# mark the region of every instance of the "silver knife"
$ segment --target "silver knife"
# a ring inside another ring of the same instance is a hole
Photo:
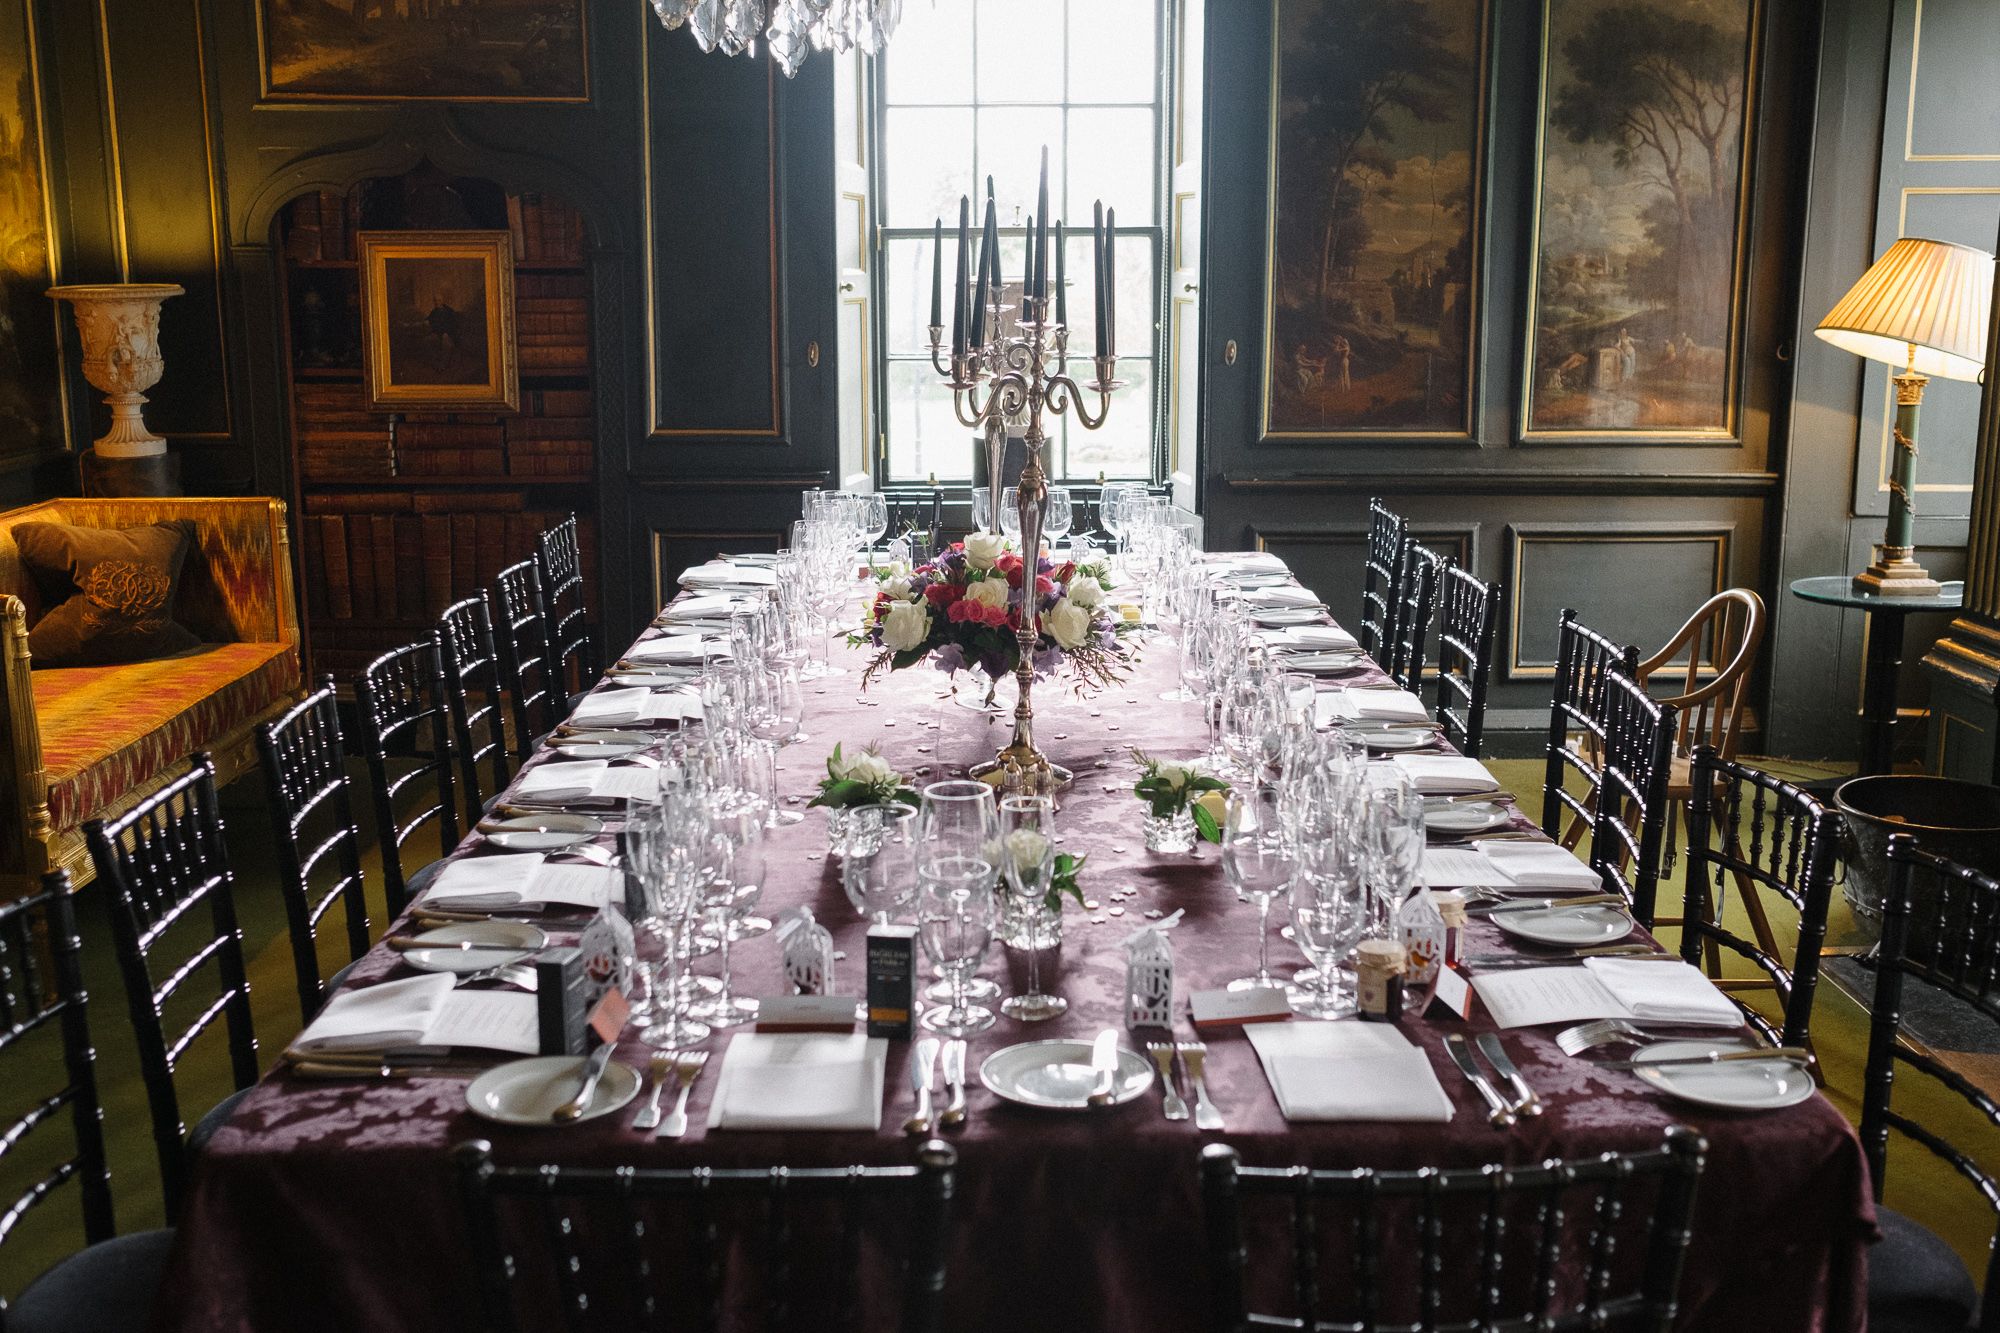
[[[1489,1121],[1498,1128],[1514,1125],[1516,1118],[1509,1105],[1479,1066],[1463,1034],[1449,1034],[1446,1039],[1446,1050],[1463,1075],[1481,1095],[1489,1107]]]
[[[942,1055],[942,1070],[949,1094],[948,1104],[940,1116],[941,1128],[954,1129],[963,1125],[967,1119],[965,1078],[966,1044],[963,1039],[952,1039],[945,1044]]]
[[[931,1086],[940,1044],[937,1038],[925,1037],[917,1042],[911,1057],[910,1078],[915,1095],[915,1109],[904,1125],[904,1133],[912,1135],[924,1135],[931,1132],[932,1112]]]
[[[1093,1044],[1091,1064],[1097,1076],[1095,1085],[1088,1098],[1088,1104],[1096,1108],[1113,1105],[1115,1085],[1119,1066],[1118,1034],[1116,1029],[1108,1028],[1099,1033]]]
[[[615,1043],[604,1042],[588,1057],[584,1065],[581,1086],[577,1094],[569,1101],[555,1108],[551,1115],[552,1121],[559,1123],[572,1122],[582,1117],[589,1107],[595,1091],[614,1050]]]
[[[1502,1078],[1510,1084],[1517,1098],[1512,1108],[1517,1115],[1532,1117],[1543,1115],[1545,1108],[1538,1095],[1525,1079],[1506,1051],[1497,1033],[1487,1032],[1478,1035],[1474,1041]]]

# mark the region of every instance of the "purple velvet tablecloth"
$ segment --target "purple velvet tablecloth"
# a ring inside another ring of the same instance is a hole
[[[1682,1328],[1693,1330],[1845,1330],[1862,1328],[1866,1243],[1874,1222],[1857,1136],[1822,1096],[1781,1112],[1745,1116],[1673,1105],[1632,1078],[1561,1056],[1545,1028],[1509,1033],[1508,1044],[1549,1111],[1499,1132],[1441,1050],[1445,1025],[1405,1020],[1403,1030],[1429,1052],[1458,1111],[1449,1125],[1286,1124],[1249,1044],[1238,1034],[1210,1038],[1209,1087],[1229,1126],[1218,1136],[1162,1119],[1157,1091],[1106,1114],[1070,1115],[1012,1107],[977,1086],[976,1066],[996,1048],[1030,1038],[1089,1035],[1123,1018],[1123,939],[1151,907],[1188,914],[1174,934],[1178,994],[1215,986],[1248,970],[1255,958],[1255,913],[1225,888],[1213,847],[1182,857],[1143,851],[1129,749],[1179,757],[1200,749],[1199,711],[1158,698],[1173,685],[1172,653],[1153,651],[1121,687],[1085,701],[1051,685],[1036,692],[1038,741],[1079,775],[1062,806],[1066,850],[1090,854],[1083,882],[1098,911],[1069,910],[1064,947],[1043,964],[1072,1005],[1065,1018],[1030,1028],[1007,1020],[971,1041],[970,1124],[955,1137],[961,1167],[946,1327],[1173,1330],[1205,1327],[1207,1295],[1196,1160],[1204,1141],[1230,1142],[1249,1164],[1448,1166],[1655,1147],[1670,1124],[1694,1125],[1710,1142],[1684,1287]],[[474,1136],[492,1141],[498,1160],[647,1165],[904,1164],[911,1154],[900,1127],[907,1043],[891,1045],[890,1109],[880,1133],[705,1133],[712,1070],[695,1089],[688,1137],[665,1141],[629,1129],[630,1111],[559,1132],[491,1126],[466,1111],[463,1077],[357,1084],[267,1076],[200,1157],[160,1325],[183,1330],[452,1330],[471,1327],[476,1302],[447,1148]],[[946,678],[922,666],[858,689],[859,654],[840,654],[852,674],[812,684],[806,741],[783,752],[780,779],[788,793],[808,794],[832,745],[876,742],[898,767],[942,777],[993,754],[1006,727],[943,696]],[[842,988],[859,990],[863,930],[841,892],[818,811],[774,836],[765,914],[805,901],[834,932]],[[735,950],[736,977],[745,994],[778,989],[777,947],[767,936]],[[396,957],[380,947],[354,971],[354,985],[397,972]],[[1472,926],[1468,953],[1509,947],[1491,926]],[[1123,885],[1139,890],[1114,917],[1107,894]],[[641,1066],[646,1048],[628,1041],[618,1058]],[[1297,956],[1277,939],[1273,956]]]

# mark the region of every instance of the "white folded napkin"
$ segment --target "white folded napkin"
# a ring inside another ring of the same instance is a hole
[[[724,639],[709,639],[700,634],[669,634],[635,643],[625,653],[625,659],[636,662],[702,663],[708,655],[727,658],[731,655],[728,641]]]
[[[642,687],[626,689],[598,689],[580,702],[572,715],[571,721],[582,726],[616,726],[634,723],[699,719],[702,715],[701,701],[696,694],[676,692],[658,692]]]
[[[1322,600],[1310,590],[1295,584],[1244,590],[1243,601],[1250,606],[1261,608],[1294,607],[1317,607]]]
[[[1219,552],[1209,553],[1204,556],[1204,561],[1212,567],[1266,570],[1285,570],[1287,566],[1281,557],[1270,551],[1246,551],[1242,552]]]
[[[1633,1017],[1654,1022],[1711,1025],[1734,1025],[1742,1021],[1741,1011],[1700,970],[1684,962],[1589,957],[1583,964]]]
[[[456,977],[449,973],[432,973],[337,991],[288,1049],[296,1057],[348,1052],[369,1052],[416,1048],[441,1049],[463,1046],[533,1055],[540,1047],[536,995],[527,992],[454,990]]]
[[[1568,850],[1553,842],[1509,841],[1490,840],[1480,843],[1479,850],[1498,870],[1511,888],[1597,892],[1604,888],[1602,877]]]
[[[1491,790],[1497,786],[1497,780],[1479,761],[1459,755],[1439,754],[1403,754],[1394,756],[1391,762],[1404,773],[1419,792],[1428,795],[1443,795]]]
[[[881,1121],[887,1041],[860,1033],[738,1033],[729,1041],[709,1109],[708,1129],[879,1130]]]
[[[708,588],[735,585],[759,587],[776,587],[776,574],[773,568],[752,565],[721,562],[713,562],[692,567],[682,572],[679,582],[688,588]]]
[[[681,621],[725,617],[732,613],[741,603],[738,598],[725,594],[705,594],[684,598],[669,604],[664,610],[664,618],[673,621]]]
[[[1322,691],[1315,698],[1316,720],[1321,726],[1335,721],[1428,723],[1430,719],[1420,699],[1407,691],[1387,689],[1355,688]]]
[[[539,909],[556,906],[598,910],[623,893],[623,874],[618,869],[592,865],[550,864],[538,853],[517,853],[459,858],[448,863],[435,879],[423,900],[435,906],[476,910]]]
[[[1358,643],[1351,634],[1336,625],[1307,625],[1262,629],[1256,632],[1260,640],[1271,648],[1294,654],[1312,652],[1352,652],[1358,650]]]
[[[1454,1105],[1441,1087],[1426,1053],[1391,1026],[1354,1022],[1291,1022],[1246,1025],[1244,1030],[1259,1057],[1283,1113],[1288,1121],[1332,1121],[1359,1120],[1445,1122],[1453,1118]]]

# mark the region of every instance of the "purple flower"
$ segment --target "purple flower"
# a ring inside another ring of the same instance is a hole
[[[946,643],[932,653],[932,663],[935,669],[948,673],[956,672],[965,666],[964,653],[957,643]]]

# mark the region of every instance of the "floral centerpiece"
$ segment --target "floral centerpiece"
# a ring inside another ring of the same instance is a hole
[[[1123,627],[1106,595],[1110,584],[1108,565],[1056,562],[1040,555],[1031,585],[1025,559],[1000,535],[980,532],[948,547],[933,560],[908,571],[888,571],[878,580],[878,591],[853,642],[880,650],[864,675],[864,682],[883,670],[901,670],[929,658],[937,669],[948,672],[974,667],[996,681],[1015,671],[1020,662],[1022,606],[1031,586],[1037,601],[1039,632],[1031,666],[1039,678],[1067,665],[1081,688],[1099,688],[1117,679],[1123,663],[1117,640]]]
[[[1141,775],[1132,790],[1147,806],[1143,832],[1148,851],[1181,852],[1192,850],[1197,837],[1215,843],[1222,839],[1219,812],[1230,784],[1204,771],[1199,761],[1180,762],[1159,759],[1134,751]]]

